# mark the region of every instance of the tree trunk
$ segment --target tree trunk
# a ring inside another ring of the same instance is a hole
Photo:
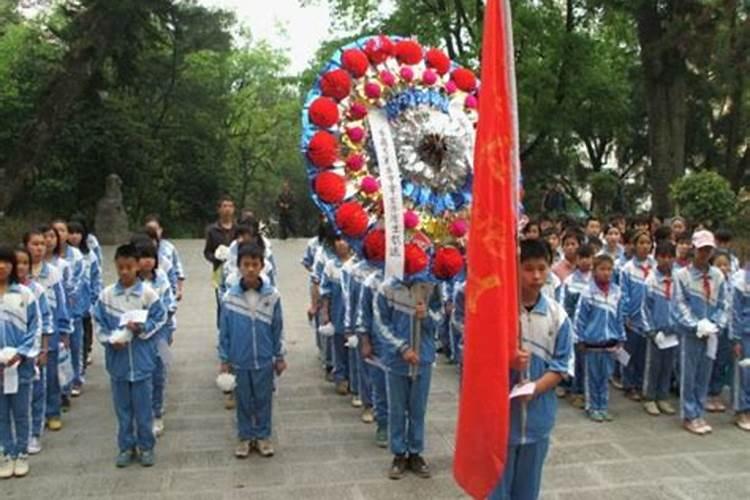
[[[667,21],[660,16],[654,2],[644,2],[637,10],[636,15],[642,62],[644,70],[644,80],[649,128],[649,147],[652,165],[646,174],[651,187],[652,203],[652,211],[660,217],[672,215],[672,203],[669,193],[669,189],[672,182],[683,175],[685,170],[685,157],[687,102],[686,62],[684,56],[679,49],[671,44],[666,35],[664,26]]]

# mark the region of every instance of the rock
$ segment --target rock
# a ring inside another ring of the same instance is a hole
[[[127,241],[130,235],[128,227],[128,218],[123,203],[123,198],[121,189],[122,181],[117,174],[112,174],[107,177],[105,187],[105,195],[98,201],[95,219],[95,232],[101,244],[106,245],[116,245],[121,244]]]

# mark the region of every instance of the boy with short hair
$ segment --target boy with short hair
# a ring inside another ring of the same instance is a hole
[[[675,327],[681,338],[680,389],[683,426],[689,432],[699,435],[710,433],[712,429],[704,419],[708,388],[712,367],[711,353],[709,348],[715,343],[718,347],[718,339],[712,339],[727,322],[727,290],[725,280],[720,270],[710,265],[710,259],[715,247],[714,234],[704,229],[693,234],[693,244],[695,255],[692,265],[677,272],[674,279],[674,301],[672,314]]]
[[[105,347],[106,367],[110,377],[114,406],[118,421],[118,440],[119,454],[116,461],[116,467],[125,467],[138,457],[142,466],[149,467],[155,464],[152,401],[152,375],[156,367],[157,352],[153,336],[161,330],[167,320],[167,312],[157,292],[138,278],[139,266],[139,252],[133,244],[118,247],[115,254],[115,262],[119,281],[103,290],[94,310],[95,331],[97,338]]]
[[[558,232],[555,227],[551,227],[543,231],[542,235],[543,239],[547,242],[550,248],[550,259],[552,264],[556,263],[563,258],[562,252],[560,246],[560,236]]]
[[[522,340],[512,362],[511,386],[523,380],[536,383],[533,395],[511,399],[511,417],[507,459],[502,477],[489,498],[495,500],[511,498],[516,499],[535,499],[539,496],[543,466],[549,446],[550,436],[555,423],[557,404],[554,388],[567,376],[572,375],[573,358],[571,324],[562,306],[541,293],[549,269],[547,247],[537,241],[522,241],[521,246],[519,277],[521,292],[521,332]]]
[[[588,288],[592,277],[592,266],[595,253],[589,244],[584,244],[578,249],[577,256],[577,266],[576,271],[567,278],[562,286],[562,291],[560,295],[560,302],[563,306],[569,318],[574,318],[581,294]],[[584,404],[584,400],[583,396],[584,392],[584,376],[583,357],[576,358],[575,375],[570,385],[571,404],[577,408],[583,408]]]
[[[646,293],[644,307],[645,330],[647,337],[646,356],[643,391],[643,406],[648,415],[657,416],[662,414],[673,415],[677,413],[668,400],[670,385],[678,345],[667,346],[665,339],[676,336],[672,321],[673,260],[675,255],[674,245],[667,239],[657,243],[655,254],[657,265],[653,272],[646,278]]]
[[[590,216],[586,221],[585,230],[585,235],[587,244],[591,238],[600,238],[602,226],[601,221],[598,217],[594,216]]]
[[[235,451],[236,458],[246,458],[254,447],[264,457],[271,457],[275,453],[271,442],[272,426],[272,397],[274,385],[274,372],[280,376],[287,367],[284,357],[282,308],[280,294],[262,273],[264,264],[264,250],[254,243],[239,247],[237,261],[242,278],[226,292],[222,300],[219,341],[218,347],[222,373],[234,372],[236,379],[235,396],[239,443]]]
[[[585,407],[588,417],[596,422],[612,421],[612,418],[608,412],[608,381],[614,370],[613,353],[625,343],[624,317],[627,298],[622,292],[619,286],[612,282],[614,263],[609,255],[599,255],[593,261],[593,276],[586,289],[582,293],[576,309],[574,324],[576,351],[584,357],[583,368],[586,400]]]
[[[386,351],[387,381],[389,404],[388,424],[390,447],[394,457],[388,476],[392,479],[401,479],[407,468],[420,477],[427,478],[431,476],[430,467],[423,458],[426,411],[431,379],[432,365],[435,360],[435,345],[434,334],[441,315],[442,303],[436,286],[431,283],[409,281],[408,276],[403,280],[393,277],[385,279],[378,289],[373,306],[375,328]]]
[[[676,256],[673,264],[676,271],[689,266],[691,262],[691,246],[692,248],[691,237],[689,234],[684,234],[676,238]]]

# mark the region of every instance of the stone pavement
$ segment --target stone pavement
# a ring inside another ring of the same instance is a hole
[[[43,453],[32,459],[32,474],[27,479],[0,482],[0,498],[221,499],[368,499],[463,498],[451,475],[457,388],[455,367],[441,364],[435,371],[428,413],[427,454],[435,473],[429,481],[411,477],[395,482],[384,478],[391,456],[374,445],[374,426],[360,423],[357,412],[322,379],[311,332],[306,322],[307,277],[299,262],[305,241],[274,242],[274,251],[280,270],[280,287],[284,300],[289,369],[280,379],[274,410],[274,426],[277,455],[267,460],[255,454],[245,461],[234,459],[234,413],[223,409],[222,398],[214,383],[216,373],[214,297],[208,282],[209,271],[201,256],[202,241],[177,241],[189,274],[186,297],[180,306],[174,363],[169,386],[165,433],[157,445],[157,466],[149,470],[134,466],[124,470],[115,469],[115,422],[100,348],[96,352],[84,394],[65,417],[65,429],[45,435]],[[592,424],[570,406],[562,403],[544,478],[544,498],[561,500],[614,499],[749,499],[750,493],[750,437],[730,425],[729,415],[709,418],[715,429],[711,437],[692,437],[680,429],[678,419],[648,417],[639,406],[613,395],[614,424]],[[107,249],[107,277],[112,280],[111,249]]]

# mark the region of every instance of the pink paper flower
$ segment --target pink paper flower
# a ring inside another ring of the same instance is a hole
[[[414,78],[414,71],[409,67],[402,67],[400,70],[400,75],[403,80],[407,82],[411,82]]]
[[[396,83],[396,77],[389,71],[380,71],[379,77],[381,82],[388,87],[393,87]]]
[[[379,189],[379,183],[373,176],[367,176],[362,179],[360,187],[363,193],[370,195],[376,193]]]
[[[350,140],[355,143],[359,143],[363,141],[365,136],[365,130],[361,127],[353,127],[346,129],[346,133]]]
[[[466,235],[468,231],[468,223],[463,219],[456,219],[451,223],[449,230],[452,235],[457,238],[460,238]]]
[[[382,93],[382,89],[380,85],[376,82],[371,81],[366,84],[364,88],[365,94],[368,98],[373,99],[377,99],[381,97]]]
[[[458,89],[457,85],[454,81],[450,80],[445,85],[445,89],[446,93],[450,95],[455,93]]]
[[[404,225],[406,229],[414,229],[418,226],[420,222],[420,218],[418,214],[411,210],[408,210],[404,215]]]
[[[432,70],[425,70],[424,74],[423,72],[422,80],[424,84],[429,86],[433,85],[437,82],[438,78],[437,74]]]
[[[465,106],[470,109],[477,109],[478,105],[478,100],[476,96],[472,95],[468,95],[466,98],[465,102]]]

